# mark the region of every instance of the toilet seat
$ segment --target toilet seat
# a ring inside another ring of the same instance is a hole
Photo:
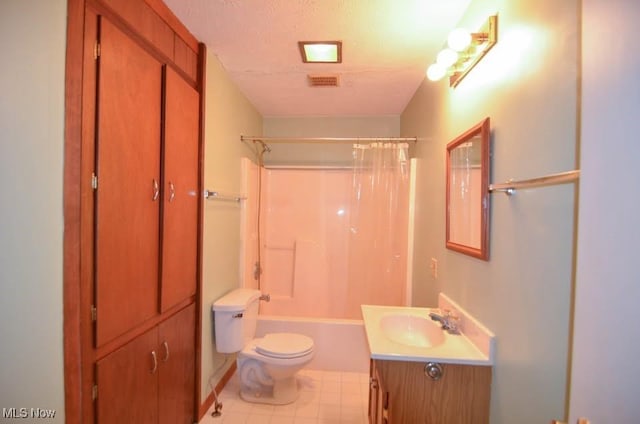
[[[297,358],[307,355],[313,351],[314,344],[311,338],[300,334],[290,333],[273,333],[265,335],[262,339],[258,339],[255,348],[256,352],[267,357],[284,359]]]

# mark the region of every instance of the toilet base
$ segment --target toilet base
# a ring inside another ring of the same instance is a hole
[[[292,403],[296,401],[299,395],[296,378],[293,376],[285,379],[276,381],[272,387],[265,386],[259,391],[252,390],[244,387],[240,392],[240,397],[244,400],[248,402],[268,404],[279,405],[283,405]]]

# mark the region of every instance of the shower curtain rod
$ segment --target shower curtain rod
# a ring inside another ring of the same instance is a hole
[[[276,143],[322,143],[326,142],[331,143],[338,143],[342,142],[347,143],[362,143],[385,142],[412,142],[417,143],[417,137],[272,137],[250,136],[240,136],[241,142],[253,142]]]
[[[353,170],[355,166],[351,165],[284,165],[280,164],[276,165],[265,164],[263,168],[270,170],[327,170],[331,171],[336,170]]]

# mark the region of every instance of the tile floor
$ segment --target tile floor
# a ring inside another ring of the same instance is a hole
[[[211,417],[211,408],[199,424],[264,424],[365,424],[369,421],[367,417],[368,397],[368,374],[364,373],[338,372],[307,370],[303,370],[298,373],[298,379],[300,387],[300,395],[297,401],[289,405],[277,406],[245,402],[239,398],[239,383],[236,373],[218,396],[223,405],[221,417]]]

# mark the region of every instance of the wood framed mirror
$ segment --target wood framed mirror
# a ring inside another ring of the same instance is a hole
[[[447,144],[446,165],[446,248],[484,260],[489,260],[489,216],[490,194],[488,189],[490,172],[489,168],[490,120],[488,117]]]

